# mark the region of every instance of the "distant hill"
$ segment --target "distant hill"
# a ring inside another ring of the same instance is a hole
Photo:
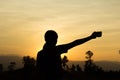
[[[16,69],[23,67],[22,61],[22,57],[17,56],[13,56],[9,55],[10,56],[0,56],[0,64],[3,64],[3,69],[6,70],[8,69],[8,64],[9,66],[10,62],[15,62],[16,64]]]
[[[107,71],[110,70],[116,71],[120,70],[120,62],[112,61],[95,61],[94,63],[99,66],[103,68],[103,70]],[[77,65],[78,63],[80,65],[82,69],[83,69],[85,62],[83,61],[69,61],[67,64],[70,66],[73,64]]]
[[[12,62],[16,62],[16,69],[21,68],[23,67],[22,58],[23,57],[15,56],[0,56],[0,64],[3,64],[4,70],[7,70],[7,68],[11,61]],[[105,70],[113,70],[115,71],[118,70],[116,71],[120,70],[120,62],[112,61],[96,61],[95,64],[101,67]],[[80,65],[82,69],[83,69],[85,62],[83,61],[69,61],[67,64],[70,66],[73,64],[77,65],[78,63]]]

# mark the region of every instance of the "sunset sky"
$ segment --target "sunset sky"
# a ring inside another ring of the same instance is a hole
[[[104,35],[100,38],[95,39],[69,50],[67,54],[63,54],[67,56],[69,60],[78,60],[82,61],[85,60],[85,53],[89,50],[91,50],[94,54],[93,58],[95,61],[100,60],[116,61],[120,61],[120,56],[119,52],[120,48],[120,0],[0,0],[0,55],[12,55],[23,56],[28,55],[34,57],[36,57],[38,51],[41,50],[44,44],[44,34],[47,30],[51,29],[56,31],[59,36],[57,45],[62,44],[68,43],[75,40],[76,39],[83,38],[89,36],[94,31],[102,31]]]

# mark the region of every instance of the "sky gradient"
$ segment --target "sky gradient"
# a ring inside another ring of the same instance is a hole
[[[76,47],[72,49],[66,54],[70,60],[85,60],[85,53],[89,50],[91,50],[94,54],[93,59],[96,60],[120,61],[120,56],[119,52],[120,48],[120,0],[0,0],[0,55],[15,55],[22,56],[29,55],[35,57],[36,57],[38,51],[42,49],[42,47],[44,44],[44,34],[47,30],[51,29],[56,31],[57,32],[59,36],[58,41],[58,45],[70,42],[76,39],[83,38],[88,36],[94,31],[101,31],[104,33],[103,34],[102,38],[97,38],[96,40],[92,40],[86,43]]]

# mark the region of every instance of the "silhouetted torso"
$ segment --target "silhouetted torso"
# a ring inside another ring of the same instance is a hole
[[[45,44],[43,48],[43,51],[42,49],[39,53],[38,51],[37,60],[37,65],[39,70],[43,75],[44,76],[49,77],[50,80],[50,78],[54,79],[57,78],[55,79],[60,78],[61,78],[62,74],[61,58],[61,54],[67,52],[68,49],[63,45],[55,46],[51,46],[47,44]]]

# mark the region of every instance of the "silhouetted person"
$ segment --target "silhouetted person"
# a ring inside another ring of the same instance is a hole
[[[76,46],[84,43],[92,39],[95,39],[96,38],[98,33],[97,32],[93,32],[92,35],[85,38],[75,40],[75,41],[65,44],[59,45],[56,46],[57,41],[58,37],[57,33],[56,32],[52,30],[48,30],[45,34],[45,41],[46,43],[44,45],[42,50],[38,52],[37,57],[37,67],[41,80],[61,80],[62,78],[62,72],[63,72],[61,64],[61,54],[63,53],[67,53],[68,50]]]

